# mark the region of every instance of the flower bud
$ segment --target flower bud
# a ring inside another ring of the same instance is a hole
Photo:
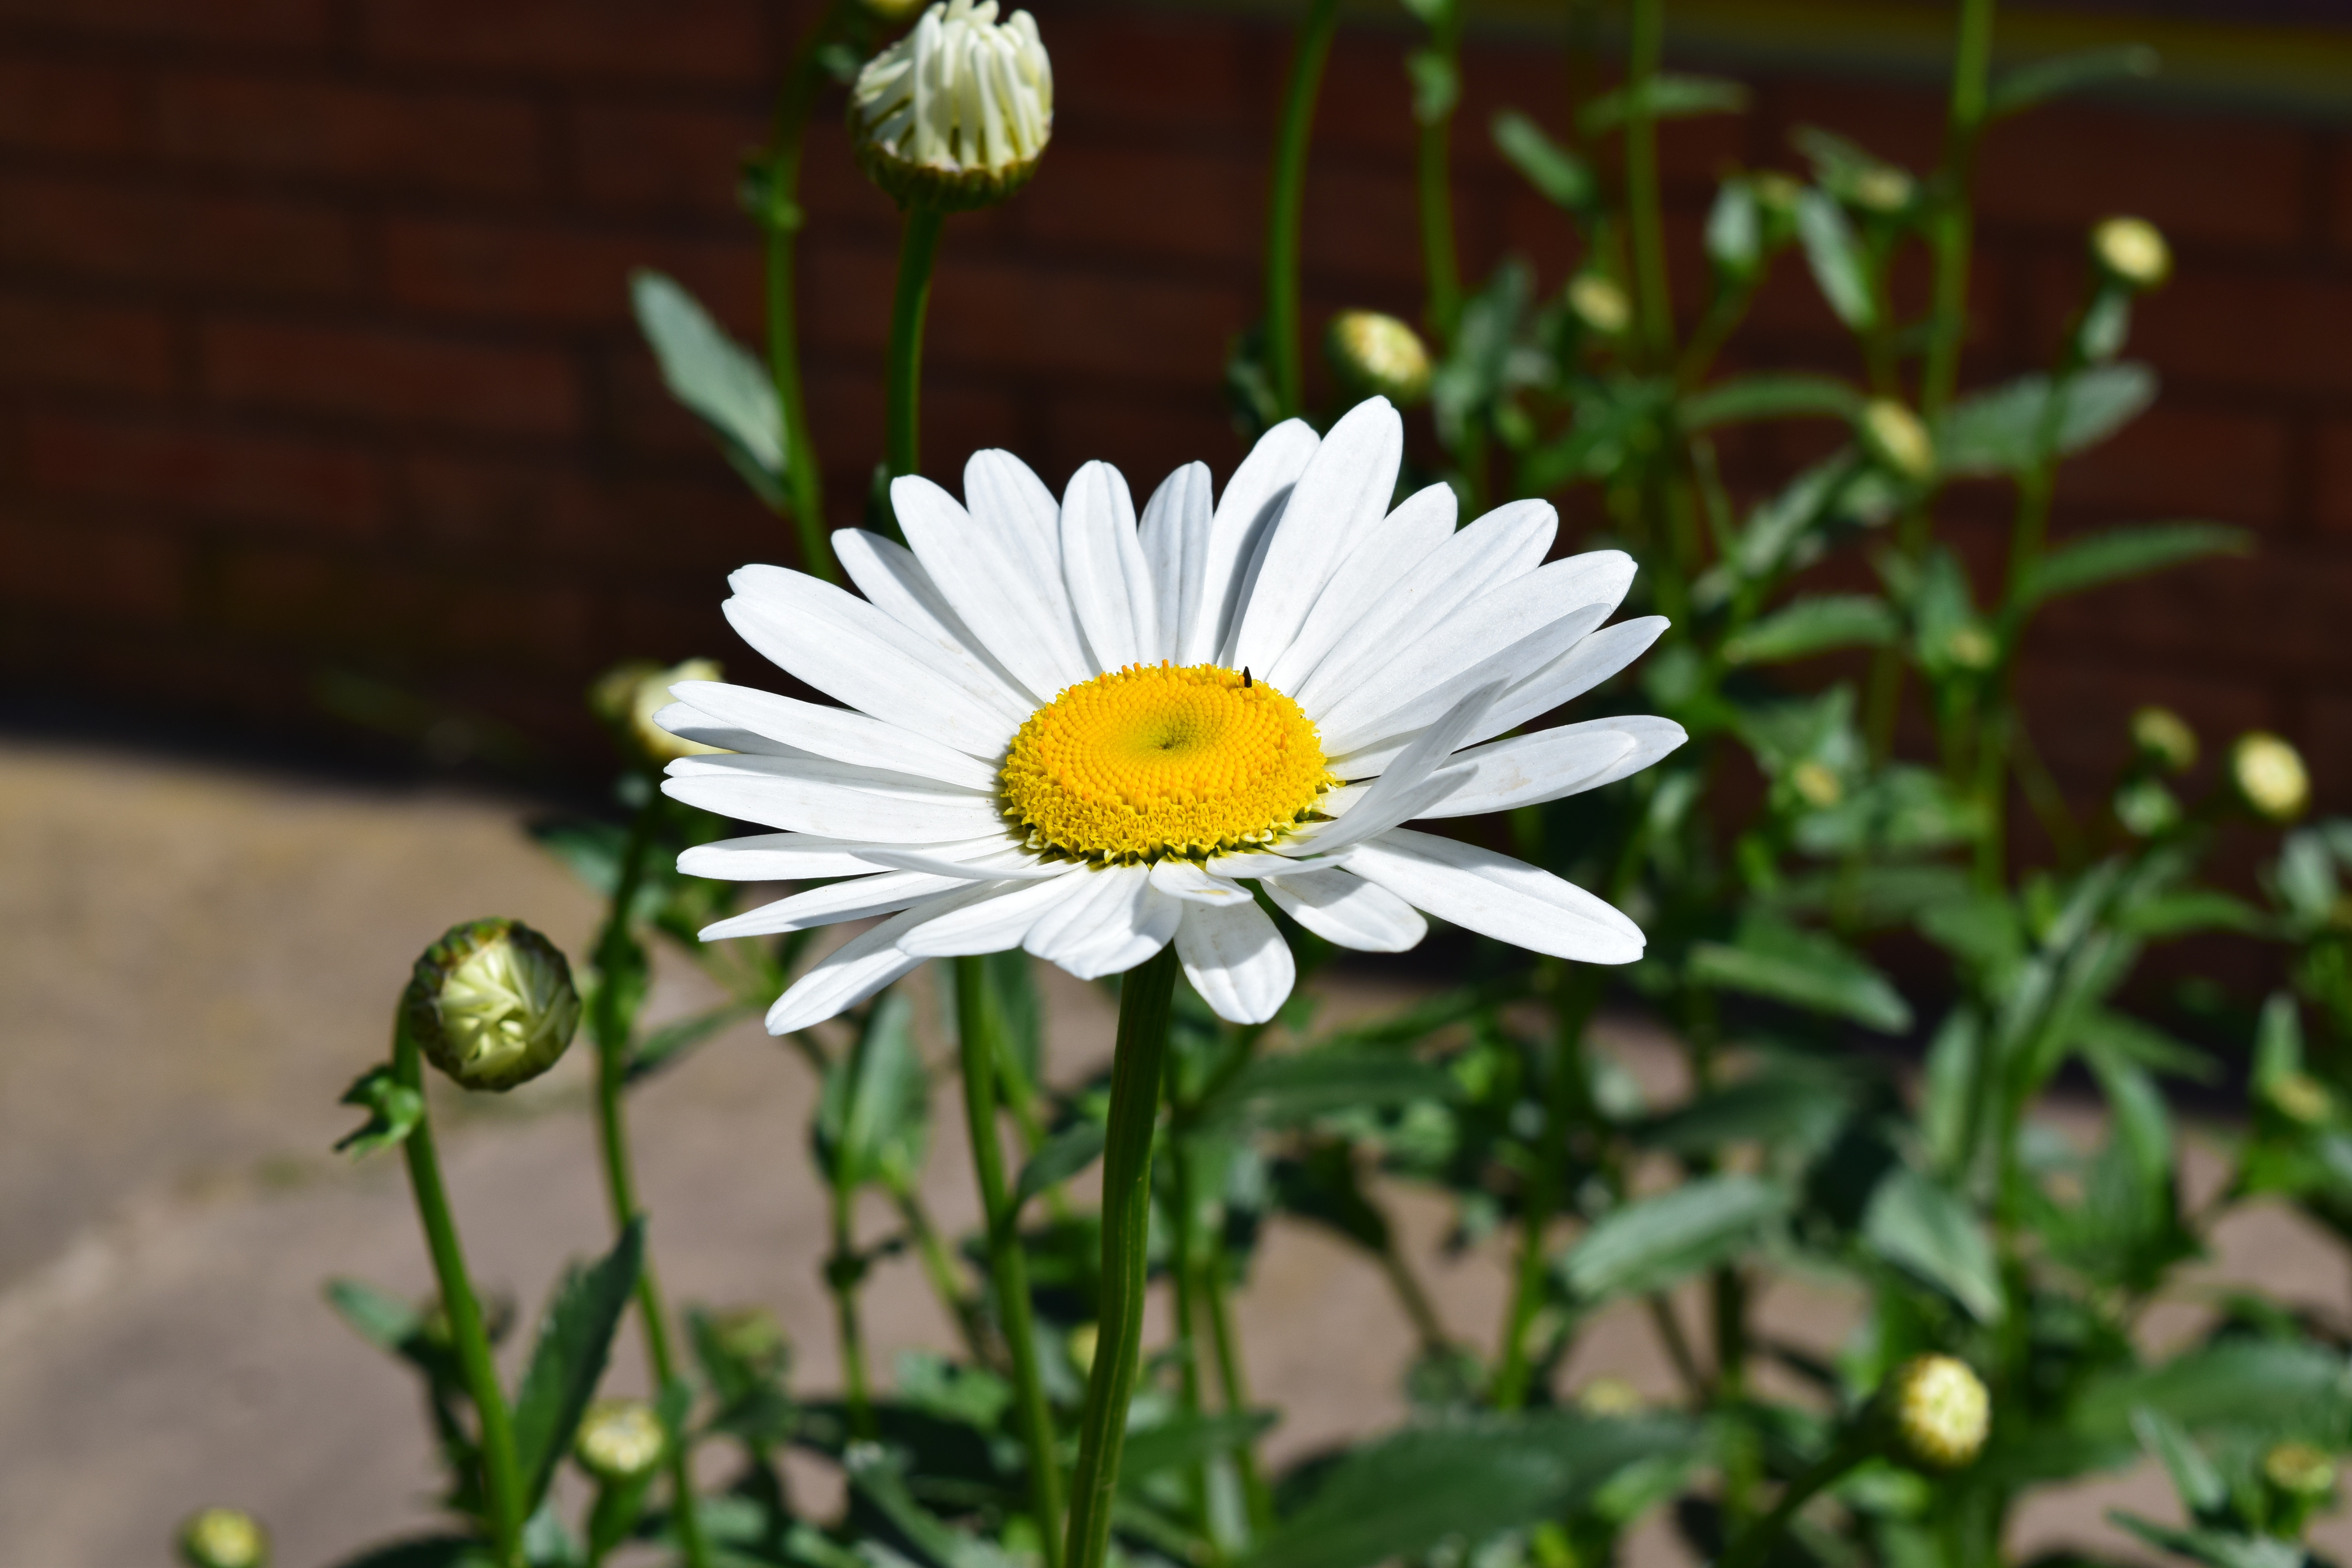
[[[216,1507],[203,1510],[185,1521],[178,1536],[179,1553],[190,1568],[265,1568],[270,1556],[268,1532],[251,1515],[235,1509]]]
[[[517,921],[495,917],[455,925],[419,958],[402,1002],[404,1025],[427,1059],[458,1083],[470,1089],[504,1090],[540,1076],[560,1058],[572,1041],[582,1008],[564,954],[542,935]]]
[[[1991,668],[1999,658],[1999,647],[1991,633],[1980,624],[1972,620],[1954,627],[1944,640],[1944,653],[1952,665],[1964,669],[1981,671]]]
[[[1990,1399],[1986,1387],[1974,1371],[1958,1359],[1937,1352],[1915,1356],[1901,1365],[1889,1380],[1886,1394],[1888,1418],[1896,1452],[1905,1461],[1924,1468],[1944,1470],[1961,1468],[1974,1460],[1985,1443],[1990,1425]]]
[[[1639,1414],[1648,1403],[1634,1386],[1623,1379],[1605,1375],[1592,1378],[1576,1394],[1576,1405],[1582,1414],[1601,1417],[1613,1417]]]
[[[1852,178],[1848,193],[1854,205],[1865,211],[1883,216],[1896,214],[1909,205],[1916,192],[1916,183],[1906,172],[1885,165],[1874,165],[1858,171]]]
[[[1570,310],[1585,328],[1602,336],[1616,336],[1626,331],[1633,321],[1632,302],[1622,286],[1603,274],[1589,272],[1573,277],[1566,288],[1566,298]]]
[[[2273,1447],[2263,1458],[2262,1471],[2264,1480],[2289,1498],[2307,1503],[2326,1500],[2334,1491],[2337,1477],[2336,1466],[2327,1454],[2311,1445],[2290,1440]]]
[[[2297,751],[2284,739],[2263,731],[2251,731],[2240,737],[2229,755],[2231,782],[2242,800],[2254,814],[2274,824],[2286,824],[2301,816],[2310,803],[2309,775]]]
[[[999,25],[997,0],[940,0],[927,10],[912,30],[866,64],[850,94],[849,117],[857,159],[868,176],[899,204],[949,212],[989,205],[1008,198],[1033,176],[1052,128],[1053,86],[1050,64],[1033,16],[1021,10]]]
[[[2159,706],[2149,705],[2137,710],[2130,720],[2130,735],[2136,750],[2144,760],[2167,773],[2180,773],[2195,764],[2200,746],[2194,731],[2176,712]]]
[[[716,1348],[728,1358],[762,1375],[771,1375],[782,1370],[790,1356],[790,1341],[775,1315],[764,1307],[750,1306],[714,1313],[709,1320],[709,1331]]]
[[[683,756],[718,752],[718,748],[676,736],[657,726],[653,717],[670,702],[669,687],[683,681],[716,681],[722,679],[721,666],[708,658],[691,658],[666,668],[649,660],[627,660],[606,672],[590,689],[590,707],[632,751],[657,768]]]
[[[2172,264],[2168,246],[2160,231],[2142,218],[2121,216],[2104,220],[2092,230],[2091,249],[2097,266],[2108,276],[2134,291],[2144,292],[2160,287],[2168,278]]]
[[[1799,763],[1790,772],[1790,780],[1796,792],[1808,805],[1819,809],[1827,809],[1839,804],[1844,794],[1843,784],[1834,771],[1820,761],[1809,759]]]
[[[2179,826],[2183,815],[2177,798],[2159,780],[2142,776],[2126,784],[2115,795],[2112,806],[2118,824],[2134,836],[2145,838],[2157,837]]]
[[[2262,1094],[2283,1117],[2302,1126],[2319,1126],[2329,1121],[2334,1110],[2332,1094],[2323,1083],[2305,1071],[2286,1071],[2263,1087]]]
[[[574,1457],[593,1478],[609,1486],[635,1482],[651,1475],[665,1458],[668,1437],[655,1410],[642,1400],[607,1399],[592,1405],[582,1419],[574,1443]]]
[[[1428,395],[1433,369],[1426,345],[1407,323],[1389,314],[1360,310],[1344,311],[1332,318],[1326,337],[1326,354],[1335,373],[1349,392],[1359,396],[1381,395],[1402,407],[1417,404]]]
[[[886,26],[896,26],[902,25],[922,10],[925,0],[861,0],[862,6],[867,14]]]
[[[1914,484],[1927,484],[1936,473],[1936,455],[1932,438],[1919,417],[1902,403],[1887,398],[1874,398],[1864,405],[1859,419],[1859,431],[1864,446],[1874,459],[1898,477]]]
[[[1793,225],[1796,210],[1803,192],[1803,184],[1794,177],[1777,170],[1759,171],[1751,176],[1751,185],[1760,205],[1768,215]]]

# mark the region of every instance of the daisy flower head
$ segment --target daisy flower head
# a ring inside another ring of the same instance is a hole
[[[681,872],[744,881],[838,879],[706,928],[706,941],[888,916],[816,963],[767,1015],[772,1033],[792,1033],[853,1006],[930,959],[1024,949],[1084,979],[1128,971],[1172,942],[1189,981],[1220,1016],[1242,1023],[1271,1018],[1295,979],[1289,949],[1251,889],[1326,941],[1364,952],[1408,950],[1426,932],[1425,914],[1543,954],[1610,964],[1638,958],[1643,934],[1622,912],[1551,873],[1476,846],[1403,826],[1552,801],[1636,773],[1683,742],[1681,727],[1654,716],[1601,719],[1500,738],[1624,668],[1664,629],[1658,616],[1603,626],[1632,584],[1633,562],[1610,550],[1546,563],[1558,523],[1549,504],[1517,500],[1457,531],[1454,491],[1436,484],[1391,508],[1403,443],[1398,412],[1379,397],[1360,404],[1321,437],[1297,419],[1271,429],[1215,496],[1205,464],[1179,468],[1137,512],[1120,473],[1099,461],[1080,468],[1060,499],[1010,453],[981,451],[965,467],[962,502],[927,479],[899,478],[890,494],[908,546],[858,530],[832,536],[856,595],[790,569],[751,565],[733,574],[726,616],[753,647],[838,708],[717,682],[680,681],[657,721],[677,735],[727,752],[673,761],[664,790],[687,804],[776,830],[688,849]]]

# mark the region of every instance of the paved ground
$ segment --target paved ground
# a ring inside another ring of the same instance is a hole
[[[255,1509],[278,1531],[282,1568],[320,1568],[361,1543],[425,1521],[430,1474],[408,1383],[333,1320],[318,1298],[324,1277],[354,1274],[407,1294],[425,1290],[428,1274],[395,1163],[346,1163],[326,1151],[354,1119],[335,1097],[383,1048],[389,1009],[416,951],[453,920],[495,911],[522,917],[578,952],[595,915],[590,902],[519,837],[511,802],[334,787],[84,750],[0,747],[0,986],[10,1021],[0,1052],[0,1568],[126,1568],[163,1562],[173,1521],[215,1500]],[[747,1026],[642,1092],[635,1106],[658,1258],[677,1300],[770,1304],[794,1331],[807,1386],[833,1379],[832,1336],[814,1270],[824,1227],[803,1134],[811,1090],[799,1063]],[[1287,1455],[1394,1420],[1408,1337],[1373,1271],[1318,1234],[1278,1232],[1243,1304],[1252,1371],[1262,1396],[1290,1410],[1274,1447]],[[481,1274],[531,1305],[564,1261],[604,1241],[579,1058],[507,1100],[446,1108],[451,1178]],[[2319,1302],[2345,1300],[2341,1256],[2278,1215],[2249,1215],[2231,1229],[2214,1271]],[[1473,1342],[1490,1336],[1503,1297],[1496,1258],[1436,1259],[1437,1207],[1404,1200],[1400,1210],[1449,1326]],[[2096,1520],[2116,1495],[2164,1515],[2161,1489],[2142,1477],[2037,1504],[2021,1526],[2020,1549],[2066,1538],[2119,1545]],[[870,1291],[877,1350],[948,1342],[948,1328],[910,1263],[885,1267]],[[1570,1378],[1608,1370],[1663,1393],[1668,1381],[1640,1326],[1620,1320],[1589,1336]],[[1066,1071],[1100,1058],[1109,1017],[1091,993],[1058,987],[1053,1057]],[[932,1160],[931,1199],[950,1227],[973,1218],[956,1117],[941,1116]],[[1844,1318],[1843,1303],[1784,1286],[1766,1307],[1785,1330],[1821,1340]],[[1617,1042],[1636,1070],[1655,1077],[1662,1059],[1629,1030]],[[656,993],[658,1011],[695,1005],[692,985],[672,976]],[[1655,1531],[1633,1553],[1643,1568],[1676,1560]],[[2192,1312],[2159,1315],[2155,1334],[2189,1332]]]

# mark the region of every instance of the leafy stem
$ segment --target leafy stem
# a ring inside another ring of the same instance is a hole
[[[1300,334],[1300,234],[1307,150],[1322,73],[1337,27],[1338,0],[1314,0],[1295,47],[1282,101],[1270,194],[1265,263],[1266,351],[1279,416],[1295,417],[1303,407],[1303,378]]]

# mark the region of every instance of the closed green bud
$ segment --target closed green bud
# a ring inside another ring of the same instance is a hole
[[[1863,443],[1874,459],[1889,471],[1912,484],[1926,484],[1936,476],[1936,455],[1933,441],[1924,423],[1906,405],[1890,398],[1873,398],[1864,405],[1857,422]]]
[[[1917,184],[1906,173],[1887,165],[1874,165],[1858,171],[1849,183],[1848,193],[1854,205],[1865,211],[1883,216],[1889,216],[1900,212],[1911,203]]]
[[[1798,763],[1790,773],[1790,782],[1801,798],[1816,809],[1827,809],[1839,804],[1844,794],[1843,782],[1832,769],[1817,760],[1808,759]]]
[[[236,1509],[215,1507],[203,1510],[186,1521],[179,1532],[178,1546],[182,1559],[192,1568],[267,1568],[270,1554],[268,1533],[251,1515]]]
[[[709,1320],[710,1340],[720,1353],[749,1369],[768,1376],[781,1371],[790,1357],[790,1341],[775,1314],[764,1307],[752,1306],[729,1310],[713,1315]]]
[[[2337,1477],[2336,1465],[2326,1453],[2305,1442],[2290,1441],[2274,1446],[2263,1457],[2262,1470],[2264,1479],[2284,1496],[2305,1503],[2326,1500],[2334,1491]]]
[[[1357,396],[1381,395],[1402,407],[1417,404],[1428,395],[1433,370],[1428,351],[1419,335],[1404,321],[1385,313],[1361,310],[1343,311],[1331,319],[1326,336],[1326,354],[1338,378]]]
[[[911,31],[872,58],[861,70],[850,94],[849,121],[858,163],[871,179],[901,205],[952,211],[992,205],[1009,197],[1032,177],[1053,129],[1053,82],[1050,63],[1033,16],[1021,10],[999,25],[997,0],[942,0],[928,8]]]
[[[2106,275],[2137,293],[2158,289],[2168,279],[2172,267],[2168,246],[2160,231],[2146,220],[2120,216],[2105,220],[2093,228],[2090,249],[2097,265]]]
[[[2159,706],[2150,705],[2137,710],[2130,720],[2130,733],[2136,752],[2150,763],[2167,773],[2180,773],[2193,765],[2200,751],[2195,731],[2176,712]]]
[[[2286,824],[2301,816],[2309,805],[2310,787],[2308,773],[2298,752],[2285,740],[2265,731],[2251,731],[2238,738],[2230,755],[2230,779],[2241,800],[2257,816],[2274,824]]]
[[[2117,791],[2112,805],[2118,824],[2137,837],[2154,837],[2179,826],[2184,816],[2177,798],[2160,781],[2144,776],[2130,781]]]
[[[1571,312],[1587,330],[1603,336],[1616,336],[1625,331],[1633,322],[1633,304],[1622,287],[1603,274],[1590,272],[1575,276],[1566,287],[1566,300]]]
[[[2267,1083],[2261,1091],[2271,1105],[2285,1119],[2304,1126],[2320,1126],[2330,1121],[2334,1111],[2333,1096],[2324,1084],[2305,1071],[2288,1071]]]
[[[644,1401],[609,1398],[592,1405],[583,1418],[574,1441],[574,1457],[593,1478],[609,1486],[634,1482],[650,1476],[662,1462],[667,1448],[667,1436],[656,1412]]]
[[[1926,1469],[1948,1470],[1969,1466],[1981,1450],[1989,1433],[1990,1409],[1988,1391],[1977,1373],[1964,1363],[1949,1355],[1927,1352],[1904,1363],[1889,1379],[1885,1394],[1886,1417],[1895,1454],[1906,1462]]]
[[[429,1061],[466,1089],[503,1091],[539,1076],[559,1060],[573,1038],[582,1004],[563,953],[543,936],[518,921],[494,917],[455,925],[419,958],[403,1000],[404,1025]]]
[[[721,749],[671,734],[655,722],[655,715],[670,703],[669,687],[685,681],[717,681],[722,679],[721,666],[709,658],[691,658],[667,668],[649,660],[630,660],[612,668],[590,689],[590,707],[627,749],[657,768],[684,756],[719,752]]]

